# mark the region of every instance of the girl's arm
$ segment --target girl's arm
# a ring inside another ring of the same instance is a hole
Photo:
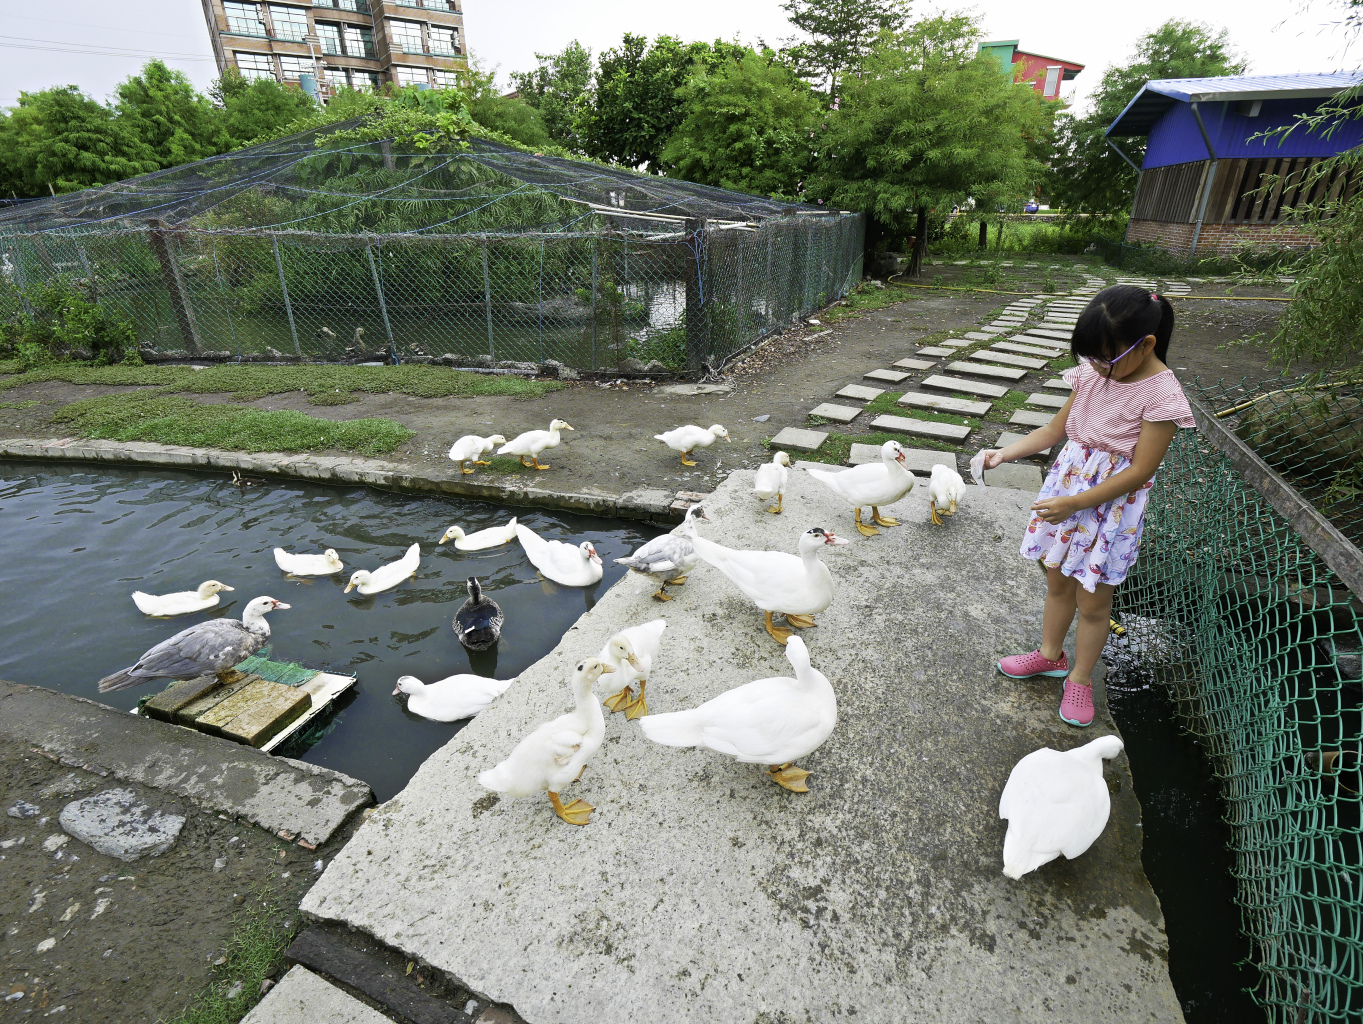
[[[1176,422],[1144,420],[1130,466],[1110,477],[1102,483],[1073,496],[1059,496],[1039,501],[1031,507],[1047,522],[1057,526],[1078,512],[1114,500],[1139,488],[1153,477],[1168,450],[1178,428]]]
[[[1066,438],[1065,426],[1074,398],[1072,392],[1065,404],[1048,424],[1031,432],[1019,440],[999,450],[989,450],[986,455],[985,469],[995,468],[1005,462],[1014,461],[1049,449]]]

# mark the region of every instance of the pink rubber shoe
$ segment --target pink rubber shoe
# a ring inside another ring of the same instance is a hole
[[[1064,686],[1064,694],[1059,711],[1059,717],[1068,724],[1080,727],[1086,727],[1092,723],[1094,716],[1091,686],[1079,684],[1067,679]]]
[[[1069,667],[1067,656],[1063,651],[1061,659],[1053,661],[1044,658],[1038,649],[1030,653],[1005,657],[998,662],[998,667],[1001,672],[1011,678],[1021,679],[1035,676],[1064,677],[1068,675]]]

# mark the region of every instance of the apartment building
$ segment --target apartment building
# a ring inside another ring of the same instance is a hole
[[[461,0],[314,0],[310,3],[251,2],[247,0],[202,0],[219,72],[234,64],[248,78],[272,77],[278,81],[298,83],[302,74],[313,75],[322,98],[347,85],[359,89],[374,89],[389,81],[399,85],[422,84],[437,88],[455,86],[459,72],[467,66]]]

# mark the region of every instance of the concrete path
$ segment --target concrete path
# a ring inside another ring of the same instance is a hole
[[[781,791],[758,769],[712,753],[652,746],[622,715],[609,716],[606,743],[569,794],[596,806],[591,824],[577,829],[554,818],[545,798],[502,799],[479,788],[474,775],[500,760],[527,730],[568,707],[567,671],[622,626],[664,616],[669,624],[647,694],[654,712],[686,708],[744,681],[789,672],[782,649],[765,634],[759,613],[716,571],[701,565],[668,605],[650,600],[653,581],[625,577],[504,695],[427,761],[406,789],[368,819],[305,899],[304,913],[357,928],[452,975],[484,998],[510,1004],[533,1024],[621,1022],[970,1021],[1174,1022],[1183,1020],[1169,977],[1162,913],[1141,868],[1139,810],[1124,757],[1107,765],[1114,806],[1108,828],[1084,857],[1052,863],[1016,883],[1001,875],[998,795],[1015,761],[1043,744],[1067,749],[1114,730],[1099,683],[1096,725],[1080,732],[1058,721],[1056,681],[1013,682],[995,672],[996,657],[1036,646],[1045,581],[1017,552],[1030,493],[972,487],[958,515],[941,529],[929,525],[925,486],[888,510],[906,524],[867,540],[853,533],[851,511],[808,475],[793,471],[782,516],[770,516],[750,493],[751,473],[737,472],[707,502],[706,536],[734,546],[793,549],[798,535],[814,524],[845,531],[854,542],[824,555],[838,588],[836,600],[804,637],[840,696],[840,723],[829,741],[801,764],[813,772],[807,796]]]
[[[244,1019],[242,1024],[390,1024],[390,1019],[300,966],[294,966],[284,977]]]

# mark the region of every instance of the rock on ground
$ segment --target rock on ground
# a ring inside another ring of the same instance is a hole
[[[133,791],[126,789],[113,789],[67,804],[62,810],[59,819],[62,827],[67,833],[103,854],[131,862],[146,856],[159,856],[173,845],[185,821],[183,816],[161,812],[140,801]]]

